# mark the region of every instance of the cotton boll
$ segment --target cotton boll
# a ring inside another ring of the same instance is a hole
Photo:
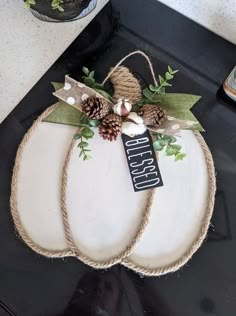
[[[128,114],[127,121],[123,122],[122,127],[122,133],[127,135],[131,137],[135,137],[134,136],[143,134],[146,130],[146,126],[143,123],[143,119],[137,113],[133,112],[132,112]]]
[[[117,103],[115,104],[113,109],[115,114],[119,115],[120,116],[127,116],[131,110],[132,106],[132,105],[128,99],[119,99]]]

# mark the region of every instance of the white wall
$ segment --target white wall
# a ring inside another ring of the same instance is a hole
[[[198,23],[200,24],[231,42],[236,44],[236,0],[157,0],[172,8]]]

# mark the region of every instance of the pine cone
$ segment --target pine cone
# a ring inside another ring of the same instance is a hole
[[[103,118],[107,115],[108,115],[110,111],[110,107],[108,103],[104,98],[94,97],[88,97],[82,104],[82,110],[89,118],[99,120]]]
[[[143,106],[139,114],[142,116],[145,125],[148,126],[160,126],[164,120],[166,116],[165,113],[160,106],[157,105],[147,104]]]
[[[110,114],[104,118],[99,127],[99,133],[100,135],[103,139],[111,141],[116,140],[117,136],[122,133],[121,132],[122,120],[120,116],[116,114]]]

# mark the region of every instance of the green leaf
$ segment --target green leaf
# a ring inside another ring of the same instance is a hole
[[[166,140],[172,139],[171,138],[171,136],[169,135],[165,135],[159,134],[159,136]]]
[[[57,8],[60,12],[64,12],[64,8],[62,6],[58,6]]]
[[[82,70],[84,74],[88,76],[89,74],[89,69],[87,67],[83,67]]]
[[[172,70],[173,71],[171,67],[168,65],[168,70],[170,74],[172,74]]]
[[[159,140],[157,140],[153,142],[153,144],[154,150],[159,151],[163,150],[163,149],[165,145],[162,145]]]
[[[53,86],[55,91],[62,89],[64,86],[64,84],[63,83],[55,82],[51,82],[51,83]]]
[[[83,141],[81,141],[79,145],[81,148],[85,148],[88,147],[89,144],[87,142]]]
[[[183,160],[187,155],[186,153],[178,153],[175,157],[175,161]]]
[[[77,126],[80,127],[89,128],[89,125],[84,123],[79,123],[81,122],[77,123]]]
[[[152,100],[153,94],[148,88],[146,88],[143,90],[143,94],[148,100]]]
[[[89,127],[89,119],[85,114],[81,112],[82,113],[81,116],[79,124],[81,127]]]
[[[84,160],[90,160],[92,157],[89,155],[85,155],[83,159]]]
[[[159,77],[159,81],[161,85],[163,84],[165,80],[164,79],[161,75],[157,76]]]
[[[93,86],[94,89],[98,89],[103,90],[104,89],[103,85],[95,82]]]
[[[165,73],[165,78],[166,80],[170,80],[174,78],[174,76],[168,72]]]
[[[162,87],[172,86],[172,85],[165,81],[164,83],[163,81]]]
[[[81,134],[78,133],[73,136],[73,140],[77,140],[77,139],[81,138]]]
[[[99,120],[95,120],[89,119],[89,125],[92,127],[98,127],[100,125],[100,121]]]
[[[180,70],[173,70],[168,64],[168,72],[172,75],[173,75],[179,71]]]
[[[94,89],[95,90],[99,93],[104,97],[109,100],[112,101],[112,98],[107,92],[93,87]]]
[[[78,127],[83,128],[90,128],[89,124],[86,124],[78,122],[77,125]],[[80,121],[81,121],[81,120],[80,119]],[[81,130],[82,130],[82,129],[81,128]],[[83,135],[82,134],[82,136],[83,136]]]
[[[176,142],[176,138],[174,136],[166,135],[162,135],[162,140],[166,142],[166,144],[171,144],[175,142]]]
[[[169,141],[169,139],[165,139],[163,138],[159,140],[160,144],[163,146],[164,146],[168,145]]]
[[[30,5],[35,5],[35,0],[28,0],[24,1],[24,7],[28,9],[32,6]]]
[[[146,103],[142,100],[140,100],[135,104],[139,107],[140,107],[144,105]]]
[[[94,78],[95,72],[94,70],[90,72],[89,75],[90,78]]]
[[[177,149],[174,149],[170,146],[168,145],[165,152],[166,155],[169,156],[175,155],[177,151],[175,150]]]
[[[81,149],[79,156],[80,157],[84,154],[82,150]]]
[[[86,127],[84,128],[83,128],[82,132],[82,136],[86,138],[87,139],[92,138],[94,135],[94,133],[90,128]]]
[[[178,142],[177,141],[177,140],[174,136],[170,136],[169,144],[170,142],[170,144]]]
[[[165,88],[163,87],[161,87],[159,91],[159,94],[165,94]]]
[[[180,151],[182,147],[181,146],[181,145],[176,144],[172,144],[171,147],[176,150]]]
[[[149,84],[149,89],[154,92],[158,89],[158,86],[155,86],[151,84],[150,86]]]
[[[90,86],[88,87],[92,87],[95,82],[95,80],[94,79],[89,77],[85,77],[84,80],[85,85]]]

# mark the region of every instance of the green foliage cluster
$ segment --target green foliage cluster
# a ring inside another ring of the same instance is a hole
[[[158,85],[150,85],[143,90],[143,97],[137,104],[138,108],[142,107],[145,104],[156,104],[160,103],[160,95],[165,94],[166,88],[171,86],[170,81],[174,79],[174,77],[178,70],[173,70],[168,64],[168,68],[164,76],[158,75]],[[181,146],[177,142],[177,138],[173,136],[164,135],[156,132],[152,132],[153,140],[154,138],[153,145],[154,149],[159,152],[163,151],[166,156],[174,156],[176,161],[182,160],[186,157],[185,153],[181,152]]]
[[[167,135],[163,135],[155,132],[152,132],[153,140],[154,138],[153,145],[154,149],[157,151],[162,151],[164,152],[166,156],[173,156],[175,157],[175,161],[183,160],[186,156],[186,154],[182,152],[181,151],[181,145],[177,144],[176,145],[177,140],[176,137]]]
[[[103,85],[96,82],[95,77],[95,72],[94,70],[90,71],[87,67],[83,67],[82,70],[84,74],[84,76],[82,76],[82,78],[84,82],[87,86],[92,88],[102,95],[102,96],[111,101],[112,101],[112,97],[105,91]]]
[[[160,103],[160,101],[158,97],[158,95],[163,94],[165,94],[166,87],[169,87],[173,85],[168,82],[171,81],[173,78],[174,80],[174,75],[179,71],[177,70],[172,70],[172,69],[169,65],[167,70],[164,76],[159,75],[158,78],[158,84],[156,85],[150,85],[144,89],[143,90],[143,98],[136,104],[139,106],[143,106],[143,105],[148,103],[152,104],[156,104]]]
[[[178,70],[174,70],[168,65],[168,69],[164,76],[159,75],[159,80],[157,86],[151,85],[143,90],[143,97],[137,104],[133,106],[132,111],[139,112],[141,107],[145,104],[156,104],[160,102],[159,98],[161,94],[165,94],[165,88],[171,86],[170,82],[174,77]],[[76,124],[76,126],[80,127],[80,131],[74,135],[74,140],[81,140],[78,144],[80,151],[79,157],[81,157],[85,160],[91,159],[91,150],[88,148],[89,146],[88,140],[94,137],[93,127],[98,127],[100,123],[98,120],[93,120],[89,118],[81,112],[79,112],[78,121]],[[163,151],[166,156],[174,156],[175,161],[183,160],[187,155],[182,151],[181,145],[177,144],[177,137],[165,135],[152,131],[153,141],[153,146],[155,150],[159,152]],[[98,92],[102,95],[107,99],[112,100],[112,98],[104,89],[103,85],[96,82],[95,77],[95,70],[90,71],[88,68],[84,67],[82,69],[84,75],[82,77],[84,84],[92,88]],[[64,85],[60,83],[53,83],[55,90],[61,89]]]
[[[78,124],[80,128],[80,132],[75,134],[74,136],[74,140],[81,140],[78,144],[80,151],[79,157],[83,157],[83,160],[88,160],[92,158],[91,154],[91,150],[88,147],[89,145],[87,141],[88,140],[94,137],[94,133],[92,129],[94,127],[98,127],[100,123],[99,120],[92,120],[82,113],[81,112],[80,120]],[[111,97],[107,92],[103,90],[103,86],[95,81],[95,71],[89,71],[89,69],[83,66],[82,70],[84,74],[82,77],[84,84],[92,88],[108,99],[111,99]]]
[[[155,104],[159,103],[158,95],[165,94],[166,87],[172,86],[169,82],[173,79],[178,70],[173,70],[169,65],[167,70],[164,76],[158,75],[158,86],[150,85],[143,90],[143,98],[133,107],[132,111],[139,111],[140,107],[147,103]],[[187,155],[181,151],[181,146],[177,142],[177,138],[173,136],[163,135],[152,131],[154,149],[159,152],[163,151],[166,156],[174,156],[176,161],[183,160]],[[74,134],[74,139],[80,139],[78,146],[80,149],[80,157],[82,156],[84,160],[91,159],[91,154],[88,148],[88,144],[87,140],[93,137],[94,133],[91,128],[99,125],[99,121],[95,121],[88,118],[81,113],[81,117],[80,121],[78,125],[81,127],[80,133]],[[106,98],[112,101],[112,97],[105,91],[103,86],[95,81],[95,70],[90,71],[87,67],[83,67],[82,69],[84,76],[82,76],[83,82],[88,86],[92,88],[98,92]]]
[[[51,0],[51,6],[53,10],[60,10],[58,11],[63,12],[64,10],[62,4],[63,4],[63,0]],[[26,8],[30,8],[33,5],[35,5],[37,0],[25,0],[24,3],[24,4]]]

